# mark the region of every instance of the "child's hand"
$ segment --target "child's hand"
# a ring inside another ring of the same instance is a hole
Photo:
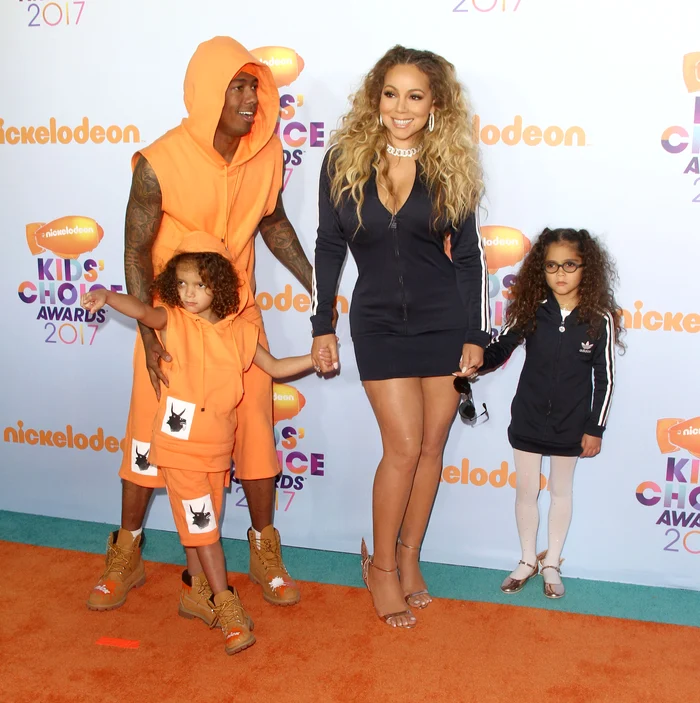
[[[338,351],[339,341],[337,335],[331,334],[315,338],[312,346],[312,350],[311,354],[314,359],[314,368],[316,372],[324,375],[338,370]]]
[[[322,362],[327,366],[324,367],[328,369],[332,368],[332,359],[330,350],[327,348],[323,348],[319,350],[318,355]]]
[[[582,451],[580,455],[581,458],[592,457],[596,456],[600,452],[602,443],[602,438],[584,434],[581,441]]]
[[[107,301],[108,291],[104,289],[96,289],[81,296],[81,306],[93,313],[104,307]]]

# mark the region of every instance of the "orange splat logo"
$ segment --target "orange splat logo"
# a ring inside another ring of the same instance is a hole
[[[663,454],[676,452],[683,449],[700,459],[700,416],[687,420],[680,418],[664,418],[657,421],[656,437],[659,448]]]

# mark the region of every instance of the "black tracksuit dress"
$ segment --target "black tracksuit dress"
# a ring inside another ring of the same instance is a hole
[[[485,347],[490,340],[490,319],[487,270],[476,216],[472,213],[460,227],[448,229],[451,242],[451,258],[445,253],[443,232],[439,233],[432,227],[432,203],[418,163],[413,188],[406,202],[394,217],[380,202],[374,174],[365,186],[362,214],[363,226],[355,233],[357,222],[354,199],[346,198],[338,209],[331,201],[327,155],[321,170],[319,200],[319,225],[316,243],[312,301],[313,337],[333,333],[332,312],[340,273],[349,247],[357,264],[358,276],[351,302],[350,323],[357,364],[362,380],[451,375],[458,367],[463,343],[472,343]]]
[[[614,322],[610,314],[605,314],[599,338],[590,337],[588,324],[579,323],[577,308],[564,318],[555,297],[551,296],[538,307],[535,331],[525,335],[519,330],[505,328],[485,350],[485,362],[481,372],[496,368],[505,362],[524,339],[526,347],[526,356],[516,393],[511,406],[511,424],[507,432],[512,448],[545,455],[578,456],[581,452],[581,441],[583,433],[602,438],[609,413],[615,378]]]

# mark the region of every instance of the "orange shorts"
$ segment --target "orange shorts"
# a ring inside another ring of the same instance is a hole
[[[276,476],[280,471],[274,440],[273,419],[272,378],[253,364],[243,375],[244,396],[237,408],[237,427],[232,455],[236,466],[236,478],[246,480],[264,479]],[[145,363],[145,354],[141,338],[137,335],[134,356],[134,375],[123,457],[119,472],[121,478],[141,486],[157,488],[166,485],[159,469],[148,462],[152,429],[157,410],[158,404]],[[262,326],[259,338],[260,345],[269,348]]]
[[[161,467],[160,474],[164,478],[176,526],[182,545],[186,547],[203,546],[216,543],[220,538],[219,524],[223,499],[223,492],[229,472],[208,473],[201,471],[190,471]]]

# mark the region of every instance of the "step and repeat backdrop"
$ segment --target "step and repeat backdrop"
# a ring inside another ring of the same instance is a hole
[[[600,456],[579,462],[575,486],[575,514],[565,553],[567,575],[682,588],[700,588],[700,372],[695,369],[700,341],[700,302],[697,285],[700,236],[700,3],[620,0],[401,0],[338,2],[268,0],[264,3],[109,0],[5,0],[0,11],[0,163],[2,178],[3,306],[0,509],[110,523],[119,522],[121,489],[117,474],[130,390],[134,325],[109,310],[91,316],[79,307],[79,294],[97,285],[124,291],[123,227],[132,153],[178,123],[185,114],[181,86],[188,61],[199,42],[219,34],[230,34],[272,67],[280,93],[279,133],[285,149],[285,207],[310,258],[314,248],[319,168],[331,134],[363,74],[395,43],[436,51],[454,63],[474,105],[473,133],[480,146],[487,178],[482,233],[488,260],[493,322],[499,327],[518,265],[543,226],[585,227],[602,237],[619,263],[628,352],[617,359],[618,379],[609,426]],[[342,374],[329,380],[312,376],[275,388],[276,441],[281,465],[276,520],[286,544],[357,553],[361,536],[371,536],[370,486],[381,451],[379,432],[358,378],[346,315],[357,270],[349,259],[339,290]],[[504,369],[474,384],[475,401],[487,404],[490,420],[473,428],[456,420],[447,446],[441,484],[423,554],[425,560],[507,569],[520,557],[514,517],[514,466],[506,435],[510,405],[523,359],[519,350]],[[258,240],[257,295],[274,353],[298,354],[310,348],[309,296]],[[249,520],[241,488],[234,483],[226,504],[223,535],[242,539]],[[150,528],[174,529],[166,496],[157,494],[146,523]],[[548,508],[546,459],[540,507]]]

